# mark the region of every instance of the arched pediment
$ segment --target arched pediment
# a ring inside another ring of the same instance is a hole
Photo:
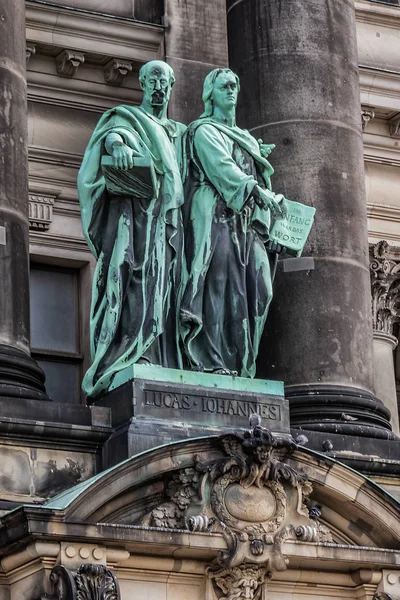
[[[201,513],[201,501],[195,488],[205,484],[198,470],[198,463],[209,463],[223,458],[226,452],[220,438],[213,437],[173,443],[144,452],[125,461],[50,501],[44,507],[62,511],[65,521],[92,524],[153,525],[162,524],[178,529],[185,528],[185,519],[197,511]],[[390,549],[400,549],[400,505],[397,500],[368,478],[335,460],[302,447],[297,447],[285,457],[282,462],[296,472],[305,473],[313,489],[307,498],[308,507],[320,507],[319,523],[325,525],[330,531],[334,543]],[[162,510],[157,521],[157,514],[157,509]],[[260,495],[260,509],[262,514],[262,499]],[[300,508],[299,519],[300,525],[302,520]],[[178,508],[174,516],[174,506]],[[231,508],[235,501],[233,497]],[[183,508],[179,509],[179,502]]]

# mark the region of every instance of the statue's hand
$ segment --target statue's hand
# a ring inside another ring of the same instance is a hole
[[[278,202],[280,206],[281,212],[281,217],[279,218],[286,218],[287,216],[287,208],[284,202],[282,201],[286,198],[281,194],[276,194],[275,197],[276,202]]]
[[[272,215],[276,218],[284,218],[284,206],[282,202],[283,196],[281,195],[276,195],[268,190],[265,190],[258,186],[256,186],[253,192],[253,196],[256,203],[260,208],[265,209],[269,209]]]
[[[264,144],[263,140],[258,138],[258,142],[261,156],[265,158],[269,158],[268,157],[276,146],[275,144]]]
[[[123,143],[119,142],[115,142],[112,146],[112,151],[113,163],[115,167],[121,169],[126,170],[131,169],[134,165],[134,152],[130,147]]]

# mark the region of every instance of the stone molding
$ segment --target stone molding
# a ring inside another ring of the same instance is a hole
[[[370,269],[372,301],[372,311],[373,327],[374,331],[385,333],[393,336],[393,327],[395,323],[400,322],[400,258],[394,259],[388,241],[382,240],[370,248]]]
[[[400,20],[398,8],[399,7],[375,3],[374,3],[369,0],[356,0],[355,2],[356,18],[358,22],[362,22],[369,23],[373,25],[379,25],[391,28],[400,29]]]
[[[400,99],[399,95],[400,85],[400,72],[387,70],[365,64],[359,64],[360,74],[360,93],[362,105],[381,107],[397,112],[400,111]]]
[[[56,65],[57,73],[61,76],[71,78],[75,76],[80,65],[84,63],[85,59],[85,54],[77,52],[67,49],[63,49],[56,57]]]
[[[396,223],[400,222],[400,207],[392,205],[379,204],[367,203],[367,215],[372,218],[387,221],[392,221]],[[398,237],[400,238],[400,232]]]
[[[40,45],[71,49],[76,52],[87,52],[98,56],[117,57],[121,59],[134,60],[143,63],[163,56],[164,26],[145,24],[128,18],[124,19],[77,10],[70,10],[57,6],[38,4],[26,0],[26,28],[27,40]]]

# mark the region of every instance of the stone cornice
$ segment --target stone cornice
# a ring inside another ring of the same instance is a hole
[[[367,203],[367,216],[372,218],[381,220],[386,221],[400,222],[400,207],[392,205]]]
[[[394,28],[400,29],[400,7],[393,6],[375,3],[365,0],[356,0],[355,4],[356,14],[356,20],[359,22],[364,22]]]
[[[55,47],[72,49],[79,52],[86,52],[96,55],[103,55],[134,60],[142,63],[162,56],[162,45],[164,34],[164,28],[160,26],[142,23],[131,19],[116,18],[89,12],[73,10],[54,6],[39,4],[26,0],[26,35],[29,42]]]
[[[361,104],[386,108],[395,111],[400,111],[400,72],[381,69],[377,67],[361,64],[360,67],[360,82]]]

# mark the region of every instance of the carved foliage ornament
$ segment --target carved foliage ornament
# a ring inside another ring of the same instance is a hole
[[[54,593],[49,600],[121,600],[118,584],[116,578],[112,572],[102,565],[84,564],[79,567],[77,571],[72,571],[62,566],[58,566],[53,569],[50,578],[54,588]]]
[[[199,486],[200,474],[193,468],[185,468],[173,474],[172,478],[169,482],[165,493],[169,500],[151,511],[150,519],[144,520],[143,524],[150,524],[151,526],[183,529],[185,526],[187,509],[197,495]]]
[[[373,326],[374,330],[393,335],[393,327],[396,322],[400,322],[400,263],[390,257],[390,248],[388,243],[382,240],[370,248],[370,268],[372,300],[372,308]]]

